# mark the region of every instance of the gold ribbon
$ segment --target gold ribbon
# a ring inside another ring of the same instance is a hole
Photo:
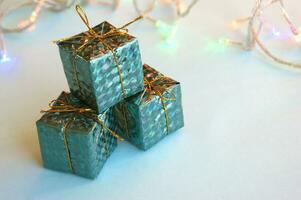
[[[125,125],[124,129],[125,128],[126,135],[128,139],[130,137],[129,133],[128,124],[128,120],[126,114],[128,110],[125,103],[123,103],[121,104],[122,108],[121,107],[122,111],[122,114],[125,121],[124,123]]]
[[[77,48],[75,53],[82,51],[90,42],[97,39],[100,43],[104,46],[105,50],[109,50],[112,53],[114,61],[116,64],[119,76],[123,97],[126,98],[126,95],[123,82],[123,79],[119,62],[116,54],[114,50],[106,41],[107,39],[112,37],[128,35],[128,31],[129,30],[125,29],[133,23],[143,18],[143,16],[140,16],[131,21],[123,26],[119,28],[113,28],[109,31],[107,33],[101,34],[98,33],[91,28],[88,18],[86,14],[80,6],[81,5],[76,5],[76,10],[79,16],[82,20],[88,29],[88,31],[84,34],[88,37],[84,40],[84,42],[78,49]],[[55,40],[56,43],[65,42],[68,40],[79,37],[81,37],[77,35],[72,37],[66,38],[56,41]],[[78,86],[81,93],[81,89],[77,73],[75,73]],[[74,65],[74,60],[73,62],[73,67]]]
[[[42,110],[41,113],[73,113],[73,116],[64,124],[63,131],[62,131],[64,135],[64,142],[68,163],[70,169],[71,169],[72,173],[75,173],[71,158],[71,156],[68,142],[67,137],[67,130],[71,124],[75,119],[76,114],[77,115],[84,114],[89,114],[84,116],[91,118],[103,127],[102,131],[104,131],[104,129],[107,129],[111,135],[119,140],[123,140],[119,135],[112,130],[106,126],[104,122],[99,118],[95,111],[89,108],[75,107],[71,105],[68,105],[65,101],[61,100],[54,100],[49,103],[49,109],[47,110]],[[106,137],[104,137],[105,141],[104,140],[106,151],[107,154],[108,152],[108,145]]]
[[[163,93],[167,91],[166,89],[171,86],[175,84],[176,82],[170,78],[162,75],[160,75],[160,76],[150,81],[146,78],[144,78],[144,85],[145,89],[142,94],[140,100],[140,104],[147,94],[147,100],[149,100],[151,99],[153,95],[155,95],[159,96],[165,115],[166,123],[167,133],[169,133],[169,126],[168,113],[165,101],[169,101],[170,100],[175,101],[176,99],[174,94],[170,94],[174,97],[170,98],[167,98],[163,96]],[[164,84],[157,84],[158,82],[162,82]]]

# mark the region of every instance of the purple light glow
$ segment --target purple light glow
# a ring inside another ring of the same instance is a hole
[[[11,58],[9,57],[8,56],[6,53],[3,53],[1,56],[0,63],[6,63],[11,61]]]
[[[0,72],[8,72],[12,71],[15,67],[16,63],[16,59],[8,56],[7,53],[1,53],[0,51]]]

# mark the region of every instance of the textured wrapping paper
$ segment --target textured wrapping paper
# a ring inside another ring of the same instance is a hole
[[[117,128],[118,128],[117,132],[124,138],[142,150],[146,150],[153,146],[167,135],[179,129],[184,126],[180,83],[177,82],[170,79],[174,82],[170,85],[166,86],[166,90],[162,92],[162,96],[168,99],[170,98],[174,98],[174,100],[164,100],[168,119],[168,124],[167,122],[165,112],[160,97],[157,95],[150,95],[152,96],[145,95],[141,92],[121,102],[113,107],[113,118]],[[147,65],[143,65],[145,78],[151,81],[162,75],[157,71]],[[164,88],[164,83],[159,81],[157,84],[161,84]]]
[[[143,90],[143,72],[139,47],[138,40],[134,37],[128,34],[106,38],[104,42],[112,48],[115,53],[113,54],[110,50],[103,45],[103,43],[96,39],[91,40],[82,50],[77,51],[86,40],[87,31],[85,32],[58,43],[60,54],[68,84],[72,93],[77,97],[99,113],[116,104],[125,98],[133,95]],[[94,27],[93,29],[97,34],[102,35],[115,28],[107,22],[104,22],[99,25]],[[120,72],[118,69],[118,65],[114,59],[114,54],[119,62]],[[122,78],[122,83],[121,85],[120,75]],[[123,83],[124,90],[121,88]]]
[[[91,118],[84,115],[85,114],[63,113],[46,113],[36,122],[43,162],[45,167],[50,169],[77,174],[77,175],[88,178],[96,178],[107,159],[117,146],[117,139],[110,134],[108,130]],[[73,106],[83,107],[84,105],[76,98],[69,94],[63,92],[59,97],[58,100],[63,100]],[[111,111],[109,110],[98,116],[106,126],[110,125],[111,117]],[[68,144],[70,159],[73,167],[70,167],[67,150],[65,142],[65,137]],[[74,119],[73,120],[64,132],[64,128],[70,119]]]

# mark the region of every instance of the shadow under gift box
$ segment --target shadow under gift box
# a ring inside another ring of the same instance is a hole
[[[104,39],[105,44],[114,50],[114,54],[97,38],[92,40],[83,48],[78,50],[86,40],[89,34],[88,32],[84,32],[58,43],[60,55],[70,90],[75,96],[100,113],[119,102],[125,98],[133,95],[143,90],[143,72],[139,47],[138,40],[134,37],[128,34],[117,35],[110,37]],[[102,35],[116,28],[107,22],[104,22],[92,28],[97,34]],[[119,73],[117,62],[114,59],[114,55],[115,55],[118,61],[120,69]]]
[[[80,176],[93,179],[98,175],[107,159],[117,146],[117,139],[111,135],[109,131],[98,123],[87,114],[81,113],[46,113],[36,122],[41,152],[43,163],[46,168],[66,172],[73,173]],[[58,97],[57,101],[63,101],[72,106],[79,107],[87,107],[70,94],[64,92]],[[98,116],[106,126],[110,126],[110,109]],[[70,126],[66,127],[67,122],[70,122]]]
[[[165,89],[161,93],[161,97],[168,99],[163,101],[165,105],[166,110],[164,109],[162,101],[159,95],[153,94],[143,94],[143,92],[137,94],[119,103],[112,108],[113,112],[113,118],[116,130],[121,136],[140,149],[145,150],[149,149],[162,139],[167,135],[183,127],[184,124],[181,95],[181,90],[180,83],[168,78],[170,84],[165,84],[164,81],[155,81],[154,84],[161,86]],[[145,79],[151,82],[159,77],[164,77],[163,75],[154,69],[147,65],[143,65]]]

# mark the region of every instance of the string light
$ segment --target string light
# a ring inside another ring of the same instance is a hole
[[[164,39],[169,40],[173,37],[176,31],[176,25],[174,25],[168,24],[160,20],[157,20],[155,24],[156,28],[157,28],[159,33],[163,36]]]
[[[12,69],[13,69],[15,63],[13,61],[15,60],[13,59],[12,58],[8,56],[5,45],[2,31],[1,30],[0,28],[0,72],[6,72],[11,70]],[[1,6],[1,1],[0,4]]]
[[[76,0],[45,0],[44,3],[44,7],[50,10],[55,11],[57,12],[62,11],[69,8],[73,5],[75,4]],[[34,0],[34,2],[38,3],[41,0]]]
[[[120,0],[111,0],[110,2],[106,1],[89,0],[86,0],[86,3],[93,4],[93,5],[97,5],[110,6],[115,10],[119,7],[120,3]]]
[[[272,5],[278,3],[281,9],[282,15],[286,23],[288,24],[290,32],[293,35],[296,42],[301,41],[301,37],[300,30],[296,28],[291,19],[288,13],[285,8],[283,0],[271,0],[267,1],[261,0],[257,0],[251,16],[235,20],[231,24],[232,28],[236,29],[243,23],[248,23],[246,42],[241,42],[230,40],[227,41],[228,45],[233,45],[238,46],[245,50],[253,50],[256,46],[256,45],[260,48],[262,52],[274,61],[280,64],[295,68],[301,68],[301,64],[290,62],[280,58],[271,53],[269,49],[261,41],[259,37],[264,27],[267,23],[263,15],[265,10]],[[277,38],[282,38],[282,33],[275,27],[270,24],[271,29],[270,30],[273,36]],[[258,25],[256,28],[256,23]]]
[[[231,25],[233,29],[237,29],[239,27],[239,23],[235,20],[234,19],[231,23]]]
[[[10,60],[10,59],[7,54],[6,51],[6,49],[4,39],[3,32],[0,26],[0,62],[1,64],[7,62],[11,61]],[[1,6],[4,0],[0,0],[0,4]],[[2,15],[4,14],[0,13],[0,19],[4,16]]]
[[[204,50],[207,52],[205,53],[214,54],[224,53],[228,46],[228,44],[229,40],[225,38],[221,38],[218,40],[210,38],[207,38],[205,41]]]
[[[8,56],[6,48],[4,41],[3,34],[1,31],[1,28],[0,30],[0,64],[2,65],[6,63],[9,63],[12,59]]]
[[[301,34],[296,35],[294,36],[294,40],[298,43],[300,43],[301,41]],[[299,28],[299,32],[301,32],[301,28]]]
[[[12,59],[8,56],[7,51],[5,44],[4,37],[4,33],[16,33],[21,32],[27,30],[32,30],[37,21],[37,20],[43,9],[48,9],[52,11],[57,12],[62,11],[69,8],[75,4],[76,0],[32,0],[16,5],[11,5],[8,9],[0,11],[0,64],[6,63],[11,61]],[[28,18],[22,20],[17,23],[15,27],[8,27],[4,26],[2,22],[5,17],[6,16],[13,12],[17,12],[18,9],[28,6],[33,6],[33,9]],[[108,3],[96,0],[82,0],[82,3],[92,3],[102,5],[109,5],[115,8],[119,6],[120,0],[113,0],[113,3]],[[0,0],[0,5],[4,4],[4,0]]]
[[[219,44],[225,45],[229,45],[231,42],[229,39],[225,38],[221,38],[220,40],[219,38],[219,42],[218,40]]]
[[[167,4],[174,5],[176,10],[176,18],[174,23],[173,24],[169,24],[159,19],[157,19],[151,16],[151,14],[156,8],[160,0],[152,0],[151,1],[148,7],[143,10],[139,7],[138,0],[133,0],[134,8],[138,15],[143,15],[145,20],[146,19],[153,23],[154,25],[165,41],[167,43],[171,43],[174,39],[175,33],[177,28],[176,25],[176,21],[179,19],[184,17],[190,13],[190,11],[193,7],[198,1],[199,0],[194,0],[187,6],[185,6],[182,2],[182,0],[161,0],[163,3]]]
[[[183,4],[185,3],[182,3],[182,0],[175,0],[176,7],[177,13],[178,16],[183,17],[187,16],[190,12],[192,8],[193,8],[198,1],[199,0],[194,0],[187,6]]]
[[[11,59],[8,57],[6,53],[3,53],[1,56],[0,63],[5,63],[10,61]]]
[[[17,25],[17,27],[5,27],[1,22],[1,27],[4,33],[15,32],[21,32],[27,29],[35,24],[41,12],[44,8],[57,12],[62,11],[69,8],[75,4],[76,0],[32,0],[23,3],[16,6],[12,6],[8,9],[3,12],[3,16],[2,18],[11,13],[18,10],[19,9],[26,6],[34,6],[34,8],[30,15],[27,19],[20,21]],[[115,8],[119,7],[120,1],[121,0],[111,0],[114,2],[105,2],[97,0],[82,0],[81,2],[84,4],[91,3],[89,4],[94,4],[111,6]]]
[[[13,32],[20,32],[25,30],[35,24],[43,8],[46,8],[53,11],[61,11],[71,7],[71,6],[75,4],[76,0],[32,0],[10,8],[3,13],[2,19],[7,15],[12,12],[23,7],[28,6],[34,6],[34,8],[30,15],[28,19],[23,20],[18,23],[17,27],[4,27],[1,22],[1,28],[4,33]],[[150,0],[152,1],[149,7],[144,11],[141,10],[138,5],[137,0],[132,0],[136,11],[140,15],[144,15],[148,20],[152,21],[162,35],[166,37],[167,31],[172,35],[174,31],[174,27],[160,20],[155,19],[149,15],[155,8],[159,0]],[[185,17],[189,13],[192,8],[197,2],[199,0],[194,0],[187,6],[183,5],[182,0],[160,0],[168,4],[173,4],[176,8],[177,18]],[[116,9],[120,4],[120,0],[113,0],[109,2],[101,0],[82,0],[81,2],[85,4],[89,3],[90,4],[94,4],[111,6]],[[4,1],[1,0],[0,3]]]
[[[74,5],[77,0],[34,0],[30,0],[23,3],[16,5],[12,5],[7,9],[0,12],[0,63],[8,62],[11,60],[8,56],[7,51],[5,47],[3,34],[8,33],[15,33],[22,32],[26,30],[32,30],[38,19],[43,9],[47,9],[56,12],[62,11],[69,8]],[[137,0],[132,0],[135,9],[138,15],[144,15],[146,19],[152,22],[157,29],[160,34],[168,45],[173,43],[176,30],[176,24],[169,24],[161,20],[151,17],[150,13],[155,9],[158,2],[161,1],[164,3],[174,5],[176,9],[176,19],[184,17],[188,15],[193,6],[197,3],[198,0],[194,0],[187,6],[182,3],[182,0],[151,0],[151,3],[149,7],[143,11],[138,6]],[[17,23],[15,27],[10,26],[8,27],[4,26],[2,22],[5,17],[6,16],[13,12],[17,12],[18,9],[32,5],[33,9],[29,16]],[[121,0],[112,0],[108,1],[104,0],[78,0],[83,4],[90,4],[97,5],[110,6],[114,9],[117,9],[119,7]],[[0,0],[0,4],[1,6],[4,0]]]

